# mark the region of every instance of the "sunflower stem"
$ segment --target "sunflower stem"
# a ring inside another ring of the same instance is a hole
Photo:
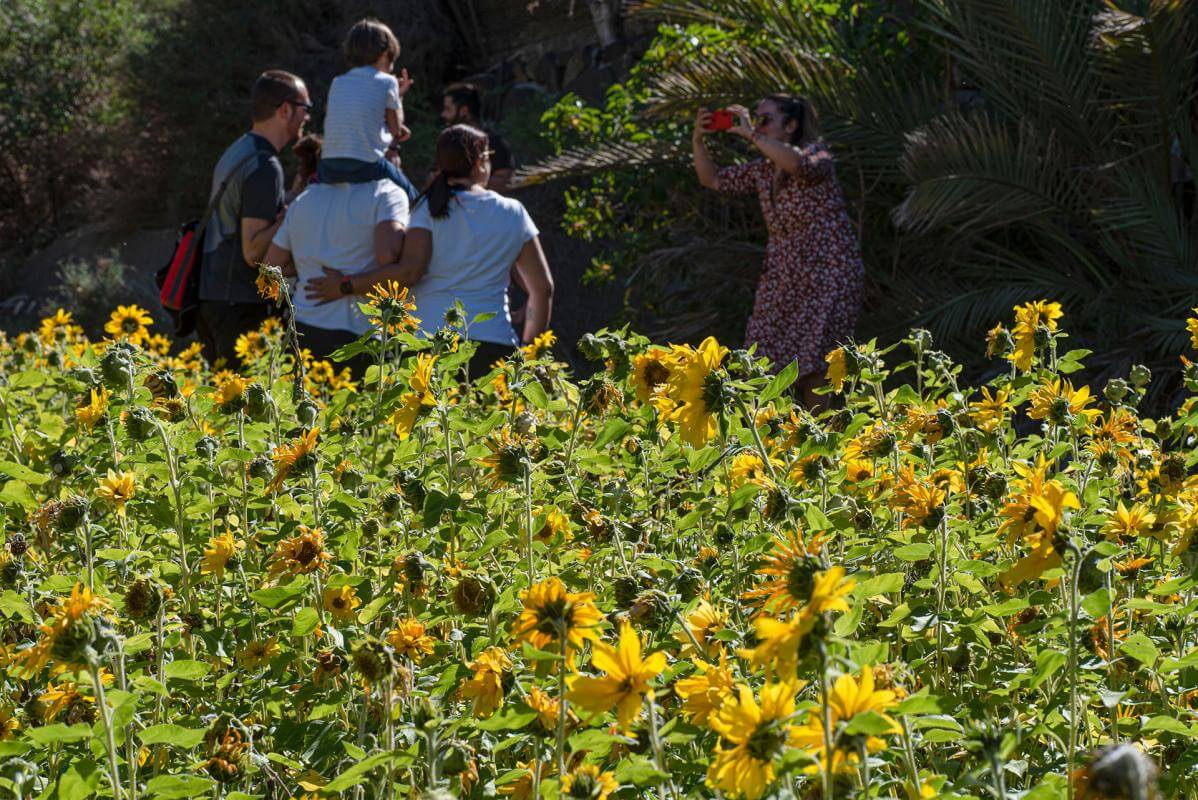
[[[824,748],[824,762],[820,768],[823,800],[834,800],[834,786],[830,769],[833,761],[832,718],[828,685],[828,656],[826,643],[821,636],[818,642],[818,651],[820,663],[819,678],[822,706],[821,710]]]
[[[566,684],[568,641],[567,632],[564,624],[558,623],[558,632],[561,643],[561,661],[559,665],[558,686],[559,699],[555,743],[555,756],[559,779],[565,776],[565,733],[568,704],[566,696]]]
[[[163,425],[155,420],[155,425],[157,429],[165,451],[165,458],[168,468],[168,477],[175,504],[176,516],[176,533],[179,544],[180,567],[182,572],[181,579],[181,588],[186,607],[189,612],[194,611],[194,605],[190,591],[190,569],[187,556],[186,531],[184,511],[182,502],[175,454]]]
[[[97,662],[90,662],[89,667],[96,695],[96,705],[99,710],[106,738],[106,747],[109,764],[110,778],[114,800],[121,800],[123,793],[121,789],[121,784],[115,737],[110,714]]]

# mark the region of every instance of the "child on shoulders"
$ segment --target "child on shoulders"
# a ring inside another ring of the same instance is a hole
[[[374,19],[362,19],[351,28],[344,43],[344,51],[351,68],[334,79],[330,87],[325,122],[323,150],[318,170],[319,181],[323,183],[362,183],[390,178],[412,198],[417,194],[411,182],[387,156],[392,145],[410,137],[410,132],[404,125],[402,98],[413,83],[404,68],[398,79],[393,75],[395,62],[400,53],[400,44],[388,26]]]

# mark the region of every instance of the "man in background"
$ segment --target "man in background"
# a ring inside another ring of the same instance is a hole
[[[299,77],[281,70],[269,70],[258,77],[252,89],[252,127],[224,152],[214,170],[210,199],[225,185],[205,232],[199,290],[200,304],[196,328],[206,358],[214,367],[234,365],[235,342],[242,333],[255,329],[276,310],[259,296],[256,288],[257,268],[285,214],[285,180],[278,154],[300,136],[312,106],[307,88]]]
[[[485,131],[488,135],[492,155],[491,159],[492,173],[487,188],[497,192],[504,192],[508,186],[515,168],[513,155],[505,140],[492,128],[482,122],[481,111],[481,96],[479,90],[474,85],[466,83],[455,83],[444,89],[443,96],[441,118],[446,127],[456,124],[467,124]]]

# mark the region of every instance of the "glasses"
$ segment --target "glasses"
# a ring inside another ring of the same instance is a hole
[[[310,102],[303,102],[295,100],[288,100],[283,103],[289,103],[295,106],[302,108],[310,114],[314,108],[314,104]]]
[[[773,118],[770,114],[759,114],[756,119],[756,125],[759,127],[763,127],[769,125]]]

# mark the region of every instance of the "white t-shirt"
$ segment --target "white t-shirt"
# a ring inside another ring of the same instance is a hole
[[[478,314],[490,312],[497,315],[488,321],[471,324],[468,333],[471,340],[517,346],[520,342],[512,326],[507,298],[510,271],[523,245],[539,233],[525,207],[517,200],[487,190],[480,192],[458,191],[450,201],[448,217],[433,220],[426,201],[420,202],[413,211],[409,227],[431,230],[432,252],[427,274],[412,288],[421,330],[430,335],[443,326],[445,313],[457,300],[462,303],[468,321]]]
[[[304,286],[309,278],[323,276],[324,266],[352,275],[376,268],[374,233],[379,222],[394,221],[406,227],[409,216],[408,199],[403,190],[388,179],[367,183],[311,184],[290,206],[272,242],[291,252],[298,275],[292,299],[297,322],[324,329],[348,331],[359,335],[370,329],[370,321],[357,307],[363,298],[356,296],[343,297],[323,305],[306,298]]]
[[[402,108],[396,77],[370,66],[355,67],[333,79],[329,92],[325,121],[322,158],[347,158],[370,162],[375,162],[382,158],[392,139],[386,125],[385,110]]]

